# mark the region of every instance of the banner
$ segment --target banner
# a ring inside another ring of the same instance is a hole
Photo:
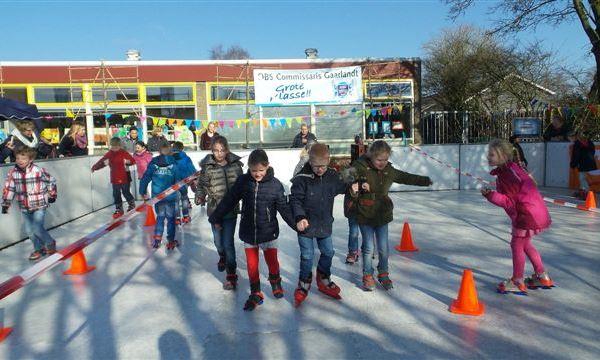
[[[317,103],[322,104],[338,104],[359,103],[363,101],[362,78],[362,71],[360,65],[351,67],[346,67],[302,70],[269,70],[255,69],[253,73],[254,79],[255,101],[256,105],[267,106],[273,106],[307,104]]]

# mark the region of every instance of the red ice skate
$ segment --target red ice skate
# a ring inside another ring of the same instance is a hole
[[[335,299],[341,299],[340,293],[341,289],[334,282],[330,280],[330,276],[325,275],[317,270],[316,278],[317,286],[318,286],[318,290],[326,295],[331,297]]]
[[[312,274],[307,280],[299,280],[298,285],[298,286],[294,292],[294,305],[295,307],[299,307],[303,301],[307,298],[309,290],[310,290],[312,278]]]

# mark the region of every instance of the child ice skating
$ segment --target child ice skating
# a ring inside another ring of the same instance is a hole
[[[162,144],[160,148],[160,155],[153,158],[140,182],[140,186],[139,193],[147,200],[147,187],[151,180],[152,183],[152,196],[154,197],[167,189],[183,178],[179,176],[175,160],[171,155],[171,149],[169,144]],[[177,204],[177,192],[169,195],[155,204],[157,224],[155,226],[153,244],[153,248],[159,248],[162,240],[165,223],[167,227],[167,249],[171,250],[178,246],[178,242],[175,238],[176,225],[175,222],[175,215]]]
[[[274,171],[269,165],[268,157],[264,150],[254,150],[250,155],[248,161],[249,171],[239,177],[209,218],[209,222],[219,230],[226,214],[230,213],[242,199],[242,207],[239,234],[240,238],[245,244],[245,251],[251,292],[243,310],[251,311],[263,302],[264,296],[261,291],[259,272],[259,247],[263,250],[265,260],[269,269],[269,277],[274,297],[281,298],[284,294],[281,282],[277,252],[277,244],[279,233],[277,214],[279,212],[288,225],[295,229],[291,209],[286,200],[283,186],[279,180],[274,177]]]
[[[333,206],[335,196],[346,192],[346,185],[336,171],[328,167],[330,160],[328,146],[319,143],[313,145],[309,152],[309,160],[292,180],[290,201],[298,232],[298,240],[300,248],[300,270],[298,286],[294,294],[295,306],[299,306],[307,297],[311,286],[314,251],[314,244],[312,240],[316,240],[320,253],[316,274],[316,283],[319,291],[330,297],[341,299],[340,289],[331,279],[331,266],[334,253],[332,240]]]
[[[121,195],[122,194],[125,198],[128,204],[127,212],[135,209],[135,203],[134,198],[130,191],[131,175],[127,167],[136,163],[134,158],[126,151],[122,147],[122,141],[118,138],[112,138],[110,141],[110,149],[97,163],[92,166],[92,172],[96,171],[108,165],[110,169],[110,179],[113,190],[113,196],[116,209],[113,214],[113,218],[118,218],[124,214]]]
[[[172,155],[176,162],[179,176],[184,178],[192,175],[197,171],[191,159],[184,151],[184,144],[178,141],[173,143],[172,148]],[[191,222],[190,211],[191,205],[188,196],[188,186],[185,185],[180,188],[179,193],[180,198],[179,207],[177,208],[176,219],[175,221],[177,225]]]
[[[535,184],[528,174],[518,165],[512,161],[513,151],[511,144],[504,140],[494,140],[489,144],[488,155],[488,161],[490,165],[496,167],[490,174],[497,177],[495,191],[486,188],[481,191],[483,196],[490,202],[504,209],[512,221],[512,235],[511,244],[513,264],[513,276],[498,285],[498,291],[502,293],[510,292],[517,293],[527,293],[527,285],[533,288],[538,287],[553,287],[553,282],[546,272],[540,255],[531,242],[532,237],[550,226],[551,222],[550,216],[542,198]],[[524,280],[525,260],[526,255],[532,263],[535,273],[529,278]]]
[[[153,157],[152,153],[149,152],[146,145],[143,141],[138,141],[135,147],[135,151],[133,155],[135,162],[137,170],[137,178],[140,179],[142,178],[147,168]]]
[[[17,200],[21,209],[24,221],[25,232],[33,244],[34,250],[28,258],[33,261],[37,260],[45,255],[50,255],[56,252],[56,242],[49,234],[44,227],[46,210],[50,204],[55,202],[57,197],[56,180],[44,169],[32,163],[38,152],[31,148],[23,147],[15,152],[16,160],[16,165],[8,171],[3,191],[2,213],[7,214],[13,198]]]
[[[225,195],[233,186],[238,177],[243,174],[243,165],[240,157],[230,152],[226,138],[216,135],[211,142],[212,154],[207,155],[200,163],[201,169],[195,199],[196,205],[202,205],[207,201],[207,212],[208,216],[212,215],[219,202],[223,199]],[[239,206],[235,206],[233,210],[223,216],[219,230],[213,223],[211,225],[215,247],[219,255],[219,260],[217,266],[220,273],[226,270],[226,279],[223,285],[224,290],[232,290],[236,288],[238,278],[236,272],[237,266],[234,239],[237,216],[239,212]]]
[[[433,183],[429,177],[411,174],[394,168],[388,161],[391,154],[391,147],[384,140],[376,140],[369,148],[366,155],[359,158],[353,165],[359,182],[352,185],[352,195],[356,203],[356,214],[362,237],[363,283],[364,290],[371,291],[375,289],[374,273],[371,255],[373,251],[374,242],[377,241],[377,247],[379,259],[377,279],[386,291],[394,287],[389,275],[388,260],[389,253],[388,232],[388,225],[393,219],[393,204],[388,195],[389,189],[393,183],[421,186],[429,186]]]
[[[356,263],[359,259],[359,252],[358,250],[360,231],[359,225],[356,219],[356,202],[351,193],[351,189],[349,186],[344,196],[344,215],[347,219],[348,225],[348,252],[346,258],[346,263],[352,265]],[[345,182],[348,183],[355,182],[355,178],[356,174],[355,169],[352,167],[341,172]]]

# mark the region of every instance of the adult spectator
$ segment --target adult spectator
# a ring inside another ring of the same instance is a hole
[[[298,133],[295,137],[293,141],[292,148],[300,148],[305,147],[308,143],[310,141],[316,141],[317,139],[315,135],[309,132],[308,127],[306,124],[302,124],[300,128],[300,133]]]
[[[513,161],[523,168],[525,170],[527,170],[528,162],[525,157],[524,152],[522,148],[519,143],[519,138],[515,135],[513,135],[509,137],[509,142],[512,144],[513,148]]]
[[[129,130],[128,135],[123,138],[122,139],[122,143],[123,149],[132,154],[135,152],[135,146],[137,142],[142,140],[138,138],[138,131],[136,127],[132,126]]]
[[[58,151],[59,157],[83,156],[88,154],[86,131],[85,127],[82,123],[78,121],[74,121],[71,126],[68,132],[64,135],[59,144]]]
[[[159,152],[160,149],[162,145],[169,144],[168,140],[166,138],[163,134],[162,127],[159,126],[155,126],[152,130],[151,136],[152,135],[148,141],[147,147],[148,151],[153,152]]]
[[[25,147],[29,147],[38,151],[40,141],[37,134],[35,132],[35,126],[32,120],[23,120],[16,122],[15,126],[17,126],[0,146],[0,163],[5,163],[6,158],[10,158],[10,162],[15,162],[16,157],[15,155],[18,150]]]
[[[559,114],[553,114],[551,123],[546,129],[543,135],[544,141],[554,141],[559,142],[564,141],[568,141],[567,134],[569,133],[569,129],[562,118]]]
[[[215,122],[210,122],[212,123],[209,123],[206,131],[201,135],[200,144],[201,150],[211,150],[212,142],[215,136],[219,135],[216,131],[216,126]]]

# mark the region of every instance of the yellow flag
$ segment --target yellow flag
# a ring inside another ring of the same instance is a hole
[[[66,117],[74,119],[76,117],[74,113],[68,109],[66,109]]]

